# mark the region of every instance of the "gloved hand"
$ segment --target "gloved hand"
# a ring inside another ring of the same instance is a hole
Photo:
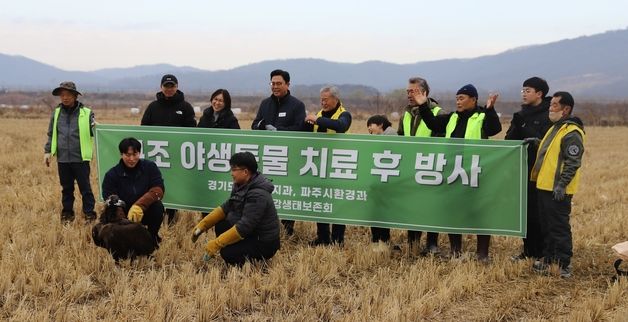
[[[277,131],[277,128],[274,126],[269,124],[265,126],[265,129],[269,131]]]
[[[564,200],[566,191],[565,188],[560,185],[558,185],[554,188],[553,193],[553,199],[557,201],[561,201]]]
[[[198,240],[199,236],[204,232],[199,228],[196,228],[193,233],[192,238],[191,238],[193,243],[194,243]]]
[[[207,255],[211,257],[215,256],[221,249],[228,245],[233,244],[243,239],[237,230],[235,226],[232,226],[231,228],[220,235],[215,239],[209,241],[205,248]]]
[[[535,137],[531,137],[527,138],[524,138],[523,141],[524,144],[534,145],[535,146],[539,144],[540,143],[540,139]]]
[[[132,205],[128,212],[127,217],[130,221],[134,222],[139,223],[141,222],[144,214],[142,209],[140,206],[136,205]]]
[[[51,158],[51,154],[49,153],[45,153],[44,156],[44,161],[47,167],[51,166],[50,165]]]
[[[192,242],[196,242],[199,236],[217,223],[225,218],[225,214],[221,206],[215,208],[197,224],[194,228],[192,238]]]

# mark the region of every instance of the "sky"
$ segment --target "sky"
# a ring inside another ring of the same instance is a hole
[[[213,1],[163,0],[49,1],[33,0],[3,1],[0,12],[0,53],[23,56],[67,70],[88,71],[105,68],[165,63],[211,70],[228,69],[265,60],[296,58],[318,58],[339,62],[360,62],[376,60],[402,64],[451,58],[469,58],[500,53],[508,49],[628,28],[628,1],[599,0],[595,1],[483,1],[398,1],[394,0],[376,1],[282,1],[217,0]]]

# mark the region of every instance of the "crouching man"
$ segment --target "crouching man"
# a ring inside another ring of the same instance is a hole
[[[124,138],[119,144],[119,150],[121,157],[120,163],[107,171],[102,186],[102,196],[106,200],[112,195],[118,195],[125,203],[125,210],[130,221],[145,225],[158,244],[161,240],[158,234],[163,219],[164,207],[161,201],[165,190],[164,182],[160,170],[153,161],[140,159],[141,144],[136,138]]]
[[[253,154],[249,152],[235,153],[230,159],[231,173],[233,180],[233,187],[230,198],[199,222],[194,229],[191,241],[195,242],[202,233],[215,226],[216,238],[209,241],[205,248],[206,253],[204,257],[207,260],[219,253],[227,264],[242,266],[246,260],[267,260],[274,256],[280,247],[280,239],[279,235],[280,227],[276,209],[271,194],[275,186],[258,171],[258,165]]]

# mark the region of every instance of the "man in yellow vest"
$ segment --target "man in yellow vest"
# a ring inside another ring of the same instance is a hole
[[[427,96],[426,92],[419,92],[415,97],[416,102],[420,105],[419,111],[423,120],[432,131],[445,132],[445,137],[450,138],[483,139],[487,139],[491,136],[498,134],[502,128],[497,114],[494,108],[498,95],[494,94],[490,95],[485,107],[478,106],[478,93],[475,87],[471,84],[467,84],[458,90],[456,94],[456,111],[451,113],[434,116],[428,105]],[[489,255],[490,235],[477,235],[477,249],[476,254],[479,261],[486,263],[490,261]],[[462,249],[462,236],[459,234],[449,234],[449,237],[452,257],[460,257]]]
[[[572,197],[577,191],[580,178],[580,170],[584,148],[584,133],[582,121],[577,117],[571,116],[575,102],[570,93],[566,92],[556,92],[550,101],[549,118],[554,124],[547,132],[541,141],[536,160],[531,172],[531,180],[536,182],[542,230],[544,241],[543,260],[536,261],[533,265],[533,269],[542,273],[548,272],[549,264],[558,263],[561,278],[570,278],[572,269],[571,258],[573,256],[571,227],[569,221]]]
[[[54,110],[51,117],[47,134],[48,138],[44,148],[44,162],[49,168],[52,156],[57,156],[58,173],[62,190],[62,202],[61,221],[65,223],[73,221],[75,216],[73,211],[74,197],[74,182],[76,181],[82,196],[82,209],[86,219],[91,221],[97,217],[94,211],[95,199],[90,184],[90,161],[92,157],[94,115],[90,108],[77,100],[81,93],[77,91],[76,86],[73,82],[63,82],[52,91],[52,95],[60,97],[61,102]]]
[[[316,114],[311,113],[305,117],[305,129],[308,131],[324,133],[344,133],[348,131],[351,125],[352,119],[351,115],[345,108],[340,100],[338,87],[333,86],[325,86],[320,91],[321,110]],[[345,225],[333,224],[330,232],[329,224],[325,223],[317,223],[317,238],[309,244],[313,246],[326,245],[333,243],[343,245],[344,241]]]
[[[398,135],[405,136],[428,137],[440,137],[444,136],[444,132],[431,131],[423,121],[419,112],[420,105],[415,101],[415,96],[421,92],[425,92],[428,105],[433,115],[439,115],[443,113],[442,109],[439,105],[437,101],[429,97],[430,87],[425,79],[418,77],[413,77],[408,80],[407,92],[408,106],[406,106],[403,116],[400,120],[399,126],[397,131]],[[422,255],[433,254],[437,254],[440,252],[438,248],[438,233],[428,231],[427,235],[426,246],[421,252]],[[419,247],[422,231],[416,231],[408,230],[408,243],[411,251]]]

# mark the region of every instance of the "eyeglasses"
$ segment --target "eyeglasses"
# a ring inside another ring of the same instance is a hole
[[[231,168],[231,172],[240,171],[240,170],[244,170],[247,168],[243,168],[233,167]]]
[[[533,89],[527,88],[526,89],[522,89],[521,92],[523,94],[529,94],[535,92]]]
[[[277,86],[275,87],[281,86],[285,84],[284,82],[270,82],[269,84],[272,86]]]

